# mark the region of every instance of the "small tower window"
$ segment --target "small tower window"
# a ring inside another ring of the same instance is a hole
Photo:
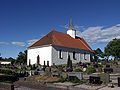
[[[60,49],[58,52],[58,58],[62,59],[63,58],[62,53],[62,51]]]

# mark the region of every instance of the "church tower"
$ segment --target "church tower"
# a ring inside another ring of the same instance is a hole
[[[67,31],[67,35],[68,33],[71,37],[75,38],[76,34],[76,31],[74,27],[72,22],[72,18],[70,18],[69,27]]]

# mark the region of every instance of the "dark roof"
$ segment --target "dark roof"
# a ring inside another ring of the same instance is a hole
[[[83,38],[77,37],[78,38],[73,38],[69,35],[61,32],[56,31],[52,31],[45,36],[33,44],[34,45],[29,46],[29,48],[38,47],[38,46],[47,45],[51,44],[52,45],[62,46],[71,48],[75,48],[85,50],[92,52],[94,52]]]

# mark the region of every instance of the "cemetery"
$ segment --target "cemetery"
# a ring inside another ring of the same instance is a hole
[[[41,85],[47,85],[52,84],[54,87],[57,83],[58,86],[65,85],[70,85],[73,87],[79,87],[79,85],[83,85],[80,87],[83,87],[84,85],[91,86],[95,86],[97,85],[99,87],[108,86],[109,88],[120,87],[120,72],[118,69],[120,64],[117,64],[117,65],[112,62],[107,62],[107,63],[103,61],[104,62],[100,62],[84,63],[84,64],[80,62],[80,63],[75,64],[63,65],[55,65],[51,66],[47,65],[40,65],[22,66],[16,67],[13,69],[12,70],[13,66],[9,65],[7,67],[3,65],[2,67],[1,65],[0,72],[2,72],[2,74],[0,76],[0,82],[3,82],[3,80],[6,84],[6,82],[12,85],[14,85],[18,84],[18,82],[21,86],[23,82],[24,85],[28,85],[31,83],[38,83]],[[65,86],[66,88],[68,87],[66,86]],[[116,65],[116,67],[114,66]],[[21,85],[20,83],[21,81]],[[14,86],[10,86],[12,87]],[[9,88],[9,85],[8,86]]]

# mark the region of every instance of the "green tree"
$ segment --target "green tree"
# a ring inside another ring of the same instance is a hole
[[[115,60],[118,59],[120,59],[120,39],[115,39],[117,38],[114,39],[108,43],[106,47],[105,46],[105,51],[104,51],[106,56],[107,56],[108,59],[110,57],[108,56],[113,56]]]
[[[100,48],[97,48],[95,51],[95,58],[96,62],[99,58],[104,58],[104,54]]]
[[[16,62],[20,64],[26,64],[27,62],[27,50],[23,51],[25,52],[21,52],[18,54],[17,61]]]
[[[99,48],[98,47],[95,51],[98,57],[103,57],[103,53],[101,49]]]
[[[9,61],[11,61],[12,66],[14,64],[16,60],[14,58],[10,57],[6,59]]]
[[[68,55],[67,67],[68,68],[73,69],[72,64],[72,60],[70,60],[70,55]]]
[[[67,66],[68,67],[70,67],[70,55],[68,55]]]

